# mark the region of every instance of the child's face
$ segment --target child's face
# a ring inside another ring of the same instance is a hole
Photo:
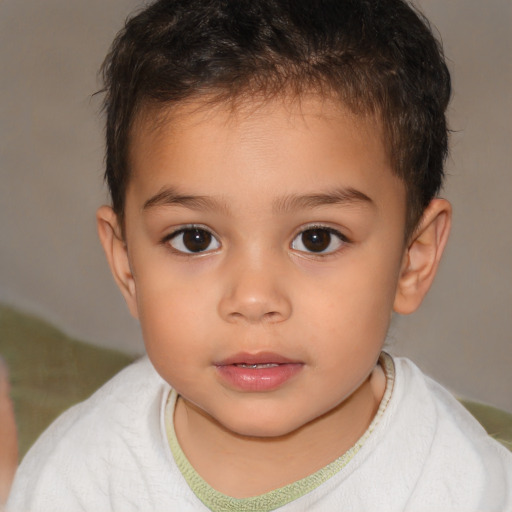
[[[366,381],[376,363],[387,332],[404,255],[405,195],[404,185],[392,173],[378,126],[314,99],[303,99],[300,105],[275,101],[246,112],[233,112],[222,106],[177,111],[161,125],[141,120],[134,131],[130,155],[133,172],[126,196],[126,238],[129,262],[128,301],[134,314],[139,317],[149,357],[161,375],[180,393],[186,403],[193,404],[229,430],[243,435],[272,436],[287,434],[334,409]]]

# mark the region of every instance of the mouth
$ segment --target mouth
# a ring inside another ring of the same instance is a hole
[[[257,369],[264,368],[269,368],[278,366],[280,365],[276,363],[272,363],[252,364],[242,363],[238,363],[234,365],[241,368]]]
[[[216,367],[233,365],[251,368],[266,367],[272,367],[287,364],[301,364],[301,362],[287,358],[279,354],[268,352],[262,352],[257,354],[243,353],[236,354],[221,361],[215,364]]]
[[[229,387],[240,391],[253,392],[258,392],[271,391],[280,387],[300,373],[304,366],[303,362],[290,359],[274,353],[264,353],[254,354],[240,353],[219,362],[214,365],[222,382]]]

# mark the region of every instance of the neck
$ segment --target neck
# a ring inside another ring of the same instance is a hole
[[[176,434],[181,447],[188,460],[201,477],[212,487],[221,493],[237,498],[259,495],[284,486],[308,476],[329,464],[349,450],[366,431],[377,411],[385,389],[385,376],[378,365],[375,370],[351,396],[326,414],[290,433],[283,436],[268,438],[245,437],[230,431],[193,404],[180,397],[177,402],[174,421]]]

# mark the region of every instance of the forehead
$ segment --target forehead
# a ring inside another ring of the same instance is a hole
[[[403,187],[392,171],[380,122],[376,117],[357,115],[338,102],[311,95],[260,101],[246,101],[235,104],[217,103],[200,100],[165,109],[149,108],[143,110],[136,120],[132,131],[129,156],[131,172],[127,201],[132,191],[136,190],[139,204],[167,187],[177,187],[193,194],[221,196],[228,192],[225,181],[243,186],[249,196],[267,197],[286,192],[304,194],[308,188],[313,192],[335,187],[350,188],[375,197],[376,202],[386,201],[385,192],[394,189],[402,191]]]
[[[320,125],[335,132],[339,127],[340,121],[351,125],[354,133],[359,132],[381,143],[383,149],[387,153],[387,143],[379,114],[366,112],[356,113],[353,108],[345,105],[331,94],[322,95],[312,92],[303,94],[285,93],[269,97],[259,94],[250,97],[238,96],[228,99],[211,95],[199,98],[193,97],[173,105],[143,104],[135,116],[129,139],[129,161],[136,160],[149,144],[160,143],[167,145],[187,132],[191,135],[194,131],[202,136],[208,132],[213,135],[219,133],[219,126],[225,132],[230,131],[234,134],[237,129],[240,134],[244,132],[249,137],[266,124],[265,132],[270,132],[274,126],[289,131],[299,128],[319,129]]]

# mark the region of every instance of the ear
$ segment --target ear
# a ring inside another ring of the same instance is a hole
[[[113,276],[125,299],[131,313],[136,318],[138,318],[135,283],[130,265],[127,247],[122,235],[122,230],[117,216],[110,206],[102,206],[98,210],[96,215],[98,234],[109,264]]]
[[[433,281],[450,232],[452,212],[450,203],[443,199],[434,199],[427,207],[418,226],[415,231],[404,254],[394,305],[394,311],[401,314],[410,314],[418,308],[426,295]]]

